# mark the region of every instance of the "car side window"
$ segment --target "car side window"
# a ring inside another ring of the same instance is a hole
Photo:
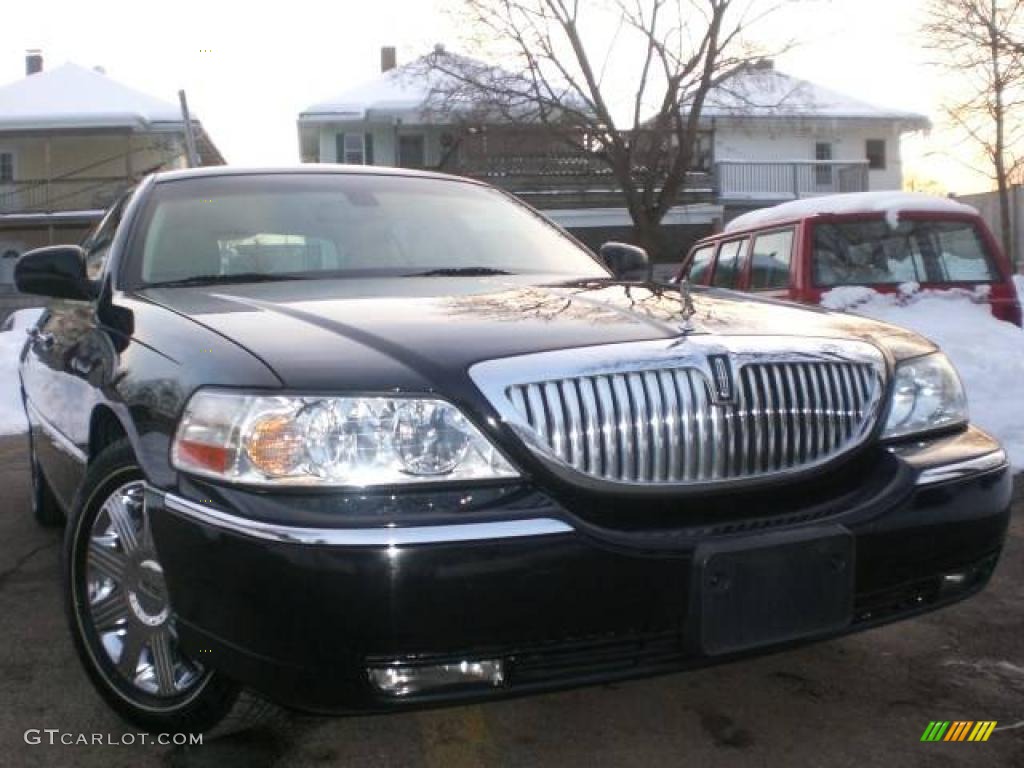
[[[789,285],[791,256],[794,233],[794,229],[787,229],[757,236],[754,240],[752,250],[749,288],[753,291],[787,288]]]
[[[712,281],[712,286],[727,288],[734,288],[738,285],[745,248],[747,242],[746,238],[725,243],[721,246]]]
[[[116,203],[112,206],[94,229],[82,243],[82,247],[85,252],[87,277],[91,280],[95,280],[99,278],[103,271],[110,248],[121,220],[124,207],[129,196],[126,194]]]
[[[691,256],[686,275],[685,276],[691,283],[701,285],[706,285],[708,280],[708,276],[712,268],[715,250],[717,246],[712,244],[696,249]]]

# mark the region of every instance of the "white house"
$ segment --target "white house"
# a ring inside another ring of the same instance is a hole
[[[666,238],[675,254],[738,212],[800,197],[902,187],[899,141],[903,132],[927,129],[929,120],[921,115],[873,106],[774,70],[769,61],[752,66],[709,94],[702,115],[699,157],[678,202],[664,218]],[[397,67],[393,47],[381,50],[381,73],[371,80],[308,107],[297,117],[300,151],[303,162],[332,162],[426,168],[483,179],[523,198],[594,248],[607,239],[631,239],[631,221],[612,173],[596,155],[568,150],[541,126],[511,125],[497,120],[453,118],[451,113],[431,109],[431,94],[436,92],[435,74],[419,60]]]
[[[775,70],[771,62],[764,61],[731,78],[710,93],[701,114],[703,126],[712,136],[712,158],[719,201],[728,208],[745,209],[796,198],[843,192],[901,189],[903,184],[900,142],[903,133],[930,129],[929,118],[919,114],[876,106]]]
[[[444,77],[425,65],[423,58],[397,67],[393,47],[381,50],[381,74],[303,110],[298,117],[299,151],[304,162],[332,162],[424,168],[482,179],[521,197],[594,248],[610,239],[629,239],[632,222],[622,202],[621,192],[609,168],[595,155],[571,150],[541,125],[511,124],[479,114],[469,103],[452,110],[439,110],[431,102],[435,89],[447,90],[433,78]],[[712,221],[721,217],[722,208],[709,199],[710,186],[707,177],[696,173],[686,199],[667,213],[664,224],[677,250],[708,230]],[[458,66],[485,67],[482,63],[463,58]],[[439,49],[434,54],[457,56]]]
[[[31,50],[26,57],[26,76],[0,87],[0,293],[10,293],[14,260],[23,250],[57,242],[77,242],[121,193],[151,171],[185,166],[184,124],[179,106],[126,86],[100,71],[69,63],[44,71],[41,53]],[[221,164],[224,160],[197,120],[193,120],[201,164]],[[0,313],[15,300],[6,297],[0,303]]]

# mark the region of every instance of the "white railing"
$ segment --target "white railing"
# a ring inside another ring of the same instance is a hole
[[[868,162],[806,161],[718,161],[715,167],[718,196],[724,200],[787,200],[829,194],[868,191]]]

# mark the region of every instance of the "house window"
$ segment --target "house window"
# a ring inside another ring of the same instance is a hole
[[[874,170],[886,170],[886,144],[885,140],[879,139],[868,139],[866,142],[866,155],[869,169]]]
[[[710,172],[713,160],[713,133],[709,131],[702,131],[697,134],[695,142],[692,169],[696,171]]]
[[[0,184],[14,181],[14,155],[10,152],[0,152]]]
[[[4,250],[4,246],[0,246],[0,285],[5,290],[9,290],[14,281],[14,266],[20,254],[17,250],[10,248]]]
[[[833,158],[832,144],[828,142],[817,142],[815,145],[815,158],[819,163],[815,169],[815,179],[817,187],[831,187],[833,183],[833,169],[830,164]]]
[[[345,134],[343,146],[343,162],[347,164],[365,164],[365,142],[363,134]]]
[[[337,161],[344,164],[373,165],[373,157],[372,134],[346,133],[336,135],[336,153]]]
[[[423,134],[417,135],[405,135],[399,136],[398,153],[398,166],[406,168],[421,168],[425,167],[425,142]]]

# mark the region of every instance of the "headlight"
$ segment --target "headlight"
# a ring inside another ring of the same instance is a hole
[[[452,405],[439,399],[390,397],[305,397],[261,395],[202,389],[191,398],[179,425],[172,450],[172,465],[181,471],[242,484],[324,486],[367,486],[518,477],[518,473],[488,440]]]
[[[967,423],[968,418],[966,397],[957,372],[945,356],[940,353],[936,353],[903,362],[897,365],[889,415],[882,438],[898,437]]]

